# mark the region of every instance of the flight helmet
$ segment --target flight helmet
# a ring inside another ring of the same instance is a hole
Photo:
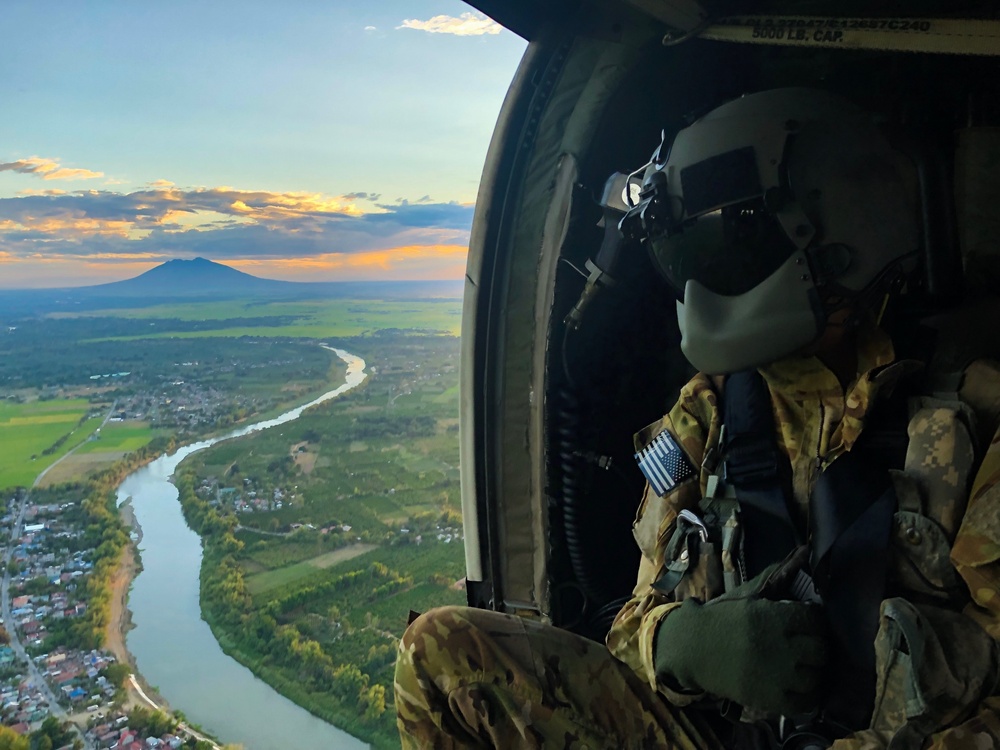
[[[676,294],[683,353],[701,371],[712,374],[729,373],[775,361],[807,346],[821,335],[831,312],[839,306],[869,307],[881,300],[890,284],[913,265],[921,242],[917,171],[914,162],[889,142],[870,117],[846,99],[826,91],[804,88],[784,88],[747,95],[716,108],[662,143],[645,170],[638,205],[630,214],[657,267]]]

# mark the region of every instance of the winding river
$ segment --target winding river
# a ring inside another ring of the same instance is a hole
[[[182,516],[177,489],[168,481],[183,458],[222,441],[281,425],[298,418],[304,410],[349,391],[366,379],[365,361],[345,351],[326,347],[347,363],[346,383],[309,403],[289,411],[276,418],[249,425],[222,436],[185,446],[172,455],[161,457],[127,477],[117,490],[118,505],[131,496],[135,516],[142,530],[140,549],[143,570],[133,582],[128,601],[135,627],[127,635],[127,646],[136,659],[138,671],[172,706],[225,742],[242,744],[249,750],[283,750],[287,748],[351,750],[368,747],[361,741],[314,716],[276,692],[239,663],[225,655],[201,615],[199,599],[199,574],[202,557],[201,538],[188,527]]]

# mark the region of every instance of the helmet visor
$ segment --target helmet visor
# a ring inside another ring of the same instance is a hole
[[[679,300],[683,300],[684,289],[688,280],[695,280],[716,294],[731,296],[747,293],[769,276],[797,250],[778,222],[764,207],[763,199],[754,199],[709,212],[690,220],[668,232],[650,238],[649,245],[654,263],[673,288]]]

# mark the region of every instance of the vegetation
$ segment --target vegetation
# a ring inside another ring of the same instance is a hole
[[[158,710],[152,711],[142,707],[137,707],[128,713],[128,724],[129,728],[143,735],[160,738],[163,734],[176,732],[179,722],[175,719]]]
[[[78,549],[88,549],[93,568],[85,583],[88,607],[83,617],[47,622],[46,646],[99,647],[110,616],[110,581],[128,536],[114,508],[114,490],[129,473],[181,440],[188,440],[301,404],[343,376],[342,364],[317,344],[342,347],[365,358],[371,375],[364,385],[345,397],[313,409],[291,424],[216,446],[187,460],[175,477],[186,519],[203,536],[202,611],[224,649],[297,703],[378,747],[398,747],[391,688],[396,646],[410,610],[464,601],[457,444],[457,338],[433,332],[458,333],[459,300],[390,301],[337,299],[322,302],[198,303],[19,320],[0,341],[0,440],[31,447],[35,461],[0,447],[0,484],[28,485],[47,463],[78,447],[52,474],[80,478],[73,492],[84,500],[71,511],[86,530]],[[22,473],[4,478],[4,461],[12,455]],[[104,675],[116,686],[124,679],[124,667]],[[37,431],[36,439],[14,434],[15,427]],[[114,403],[113,417],[88,441]],[[45,582],[28,581],[26,590]]]
[[[38,729],[30,734],[30,750],[53,750],[53,748],[63,748],[71,745],[77,748],[79,740],[74,741],[74,733],[55,718],[49,715],[42,723]]]
[[[0,750],[30,750],[30,740],[9,727],[0,725]]]
[[[158,430],[152,429],[148,422],[111,422],[102,427],[100,431],[79,448],[79,453],[83,454],[99,452],[118,452],[127,453],[140,449],[146,445],[155,437],[168,435],[167,431],[162,429]]]
[[[122,551],[129,542],[128,531],[121,522],[115,503],[116,489],[126,476],[164,452],[172,450],[175,446],[171,439],[157,438],[149,444],[118,461],[111,467],[93,476],[84,485],[63,485],[32,492],[35,503],[45,503],[70,491],[77,491],[84,496],[77,512],[82,515],[81,524],[85,530],[82,538],[72,542],[79,549],[89,550],[89,560],[94,566],[85,581],[87,608],[81,616],[71,619],[46,618],[47,636],[42,646],[47,652],[59,646],[86,650],[103,647],[110,616],[112,589],[112,578],[117,568]],[[26,590],[35,585],[45,586],[45,582],[28,581]]]
[[[87,418],[96,412],[86,399],[66,399],[38,400],[23,404],[0,401],[0,487],[29,486],[38,474],[73,447],[84,441],[100,425],[101,417]]]
[[[157,330],[152,336],[195,338],[210,336],[268,336],[322,339],[364,336],[382,330],[444,333],[455,336],[459,335],[461,316],[461,299],[388,300],[335,298],[303,301],[243,301],[237,300],[160,305],[129,310],[111,310],[91,312],[87,316],[117,319],[125,317],[154,323]],[[150,336],[150,330],[134,333],[116,333],[109,337],[119,340]]]
[[[397,645],[410,610],[465,601],[457,583],[463,575],[456,422],[458,341],[450,337],[387,335],[342,343],[343,347],[364,357],[373,375],[364,385],[342,398],[313,409],[294,422],[195,454],[181,466],[176,481],[186,519],[203,536],[202,611],[224,649],[295,702],[378,747],[398,747],[392,698],[392,675]]]

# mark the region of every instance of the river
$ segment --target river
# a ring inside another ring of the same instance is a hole
[[[136,660],[138,671],[170,704],[225,743],[240,743],[250,750],[283,750],[287,748],[351,750],[368,747],[361,741],[314,716],[273,690],[246,668],[225,654],[201,616],[199,597],[199,575],[202,557],[201,538],[186,525],[178,500],[178,490],[168,481],[183,458],[222,441],[283,424],[298,418],[304,410],[349,391],[366,379],[365,361],[342,350],[326,347],[347,363],[346,383],[309,403],[272,419],[243,427],[219,437],[184,446],[172,455],[161,457],[128,476],[118,488],[118,505],[131,496],[135,516],[143,531],[140,549],[143,570],[133,582],[128,601],[134,627],[127,635],[127,645]]]

